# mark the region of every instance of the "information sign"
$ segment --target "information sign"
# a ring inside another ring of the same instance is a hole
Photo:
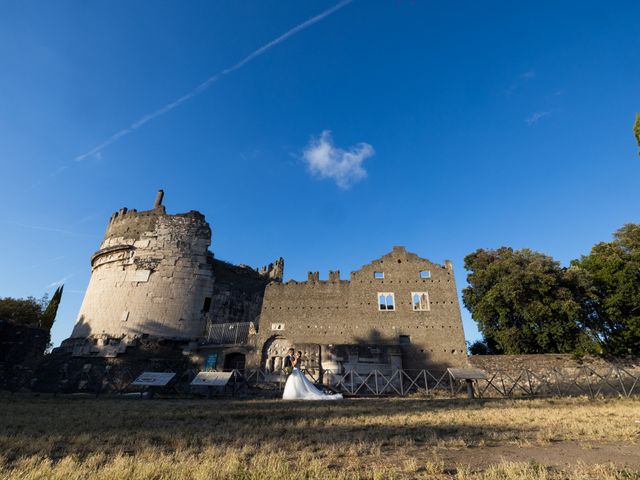
[[[211,353],[207,358],[205,364],[205,371],[211,371],[215,370],[217,363],[218,354],[216,353]]]
[[[234,372],[199,372],[190,385],[199,386],[218,387],[225,386],[229,381],[233,373]]]
[[[131,385],[140,386],[166,386],[169,382],[176,374],[172,372],[143,372],[140,376],[133,381]]]

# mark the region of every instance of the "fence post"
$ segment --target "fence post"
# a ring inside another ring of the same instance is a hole
[[[424,378],[425,386],[425,394],[428,395],[429,395],[429,390],[427,373],[426,370],[422,370],[422,372],[421,372]]]

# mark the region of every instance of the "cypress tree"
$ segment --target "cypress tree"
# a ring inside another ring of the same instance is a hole
[[[637,113],[635,122],[633,130],[639,147],[640,149],[640,113]],[[640,152],[639,150],[639,154],[640,156]]]
[[[40,320],[40,326],[45,329],[50,330],[56,317],[57,311],[60,303],[63,290],[64,285],[58,287],[55,292],[45,311],[43,313]]]

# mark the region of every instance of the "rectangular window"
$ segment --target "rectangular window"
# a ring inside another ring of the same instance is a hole
[[[210,297],[206,297],[204,301],[203,307],[202,310],[203,313],[206,313],[210,311],[211,303],[211,299]]]
[[[399,344],[402,346],[406,346],[411,344],[411,340],[409,335],[400,335],[399,338]]]
[[[379,310],[384,311],[391,311],[395,310],[395,304],[394,293],[390,292],[378,292],[378,302]]]
[[[424,279],[429,278],[430,278],[431,275],[429,270],[424,270],[419,272],[420,276],[420,278]]]
[[[411,294],[412,306],[414,311],[428,311],[430,308],[428,292],[412,292]]]
[[[374,278],[377,279],[384,279],[384,272],[379,271],[375,271],[374,274]]]

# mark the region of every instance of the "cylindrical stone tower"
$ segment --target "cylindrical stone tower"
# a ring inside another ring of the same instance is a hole
[[[104,239],[99,250],[91,257],[92,275],[71,338],[104,337],[138,337],[144,335],[158,338],[191,339],[202,337],[205,328],[204,307],[207,297],[211,296],[213,273],[208,248],[211,241],[211,230],[203,215],[196,211],[168,216],[162,203],[163,192],[159,191],[153,210],[138,212],[124,208],[113,214],[110,219]]]

